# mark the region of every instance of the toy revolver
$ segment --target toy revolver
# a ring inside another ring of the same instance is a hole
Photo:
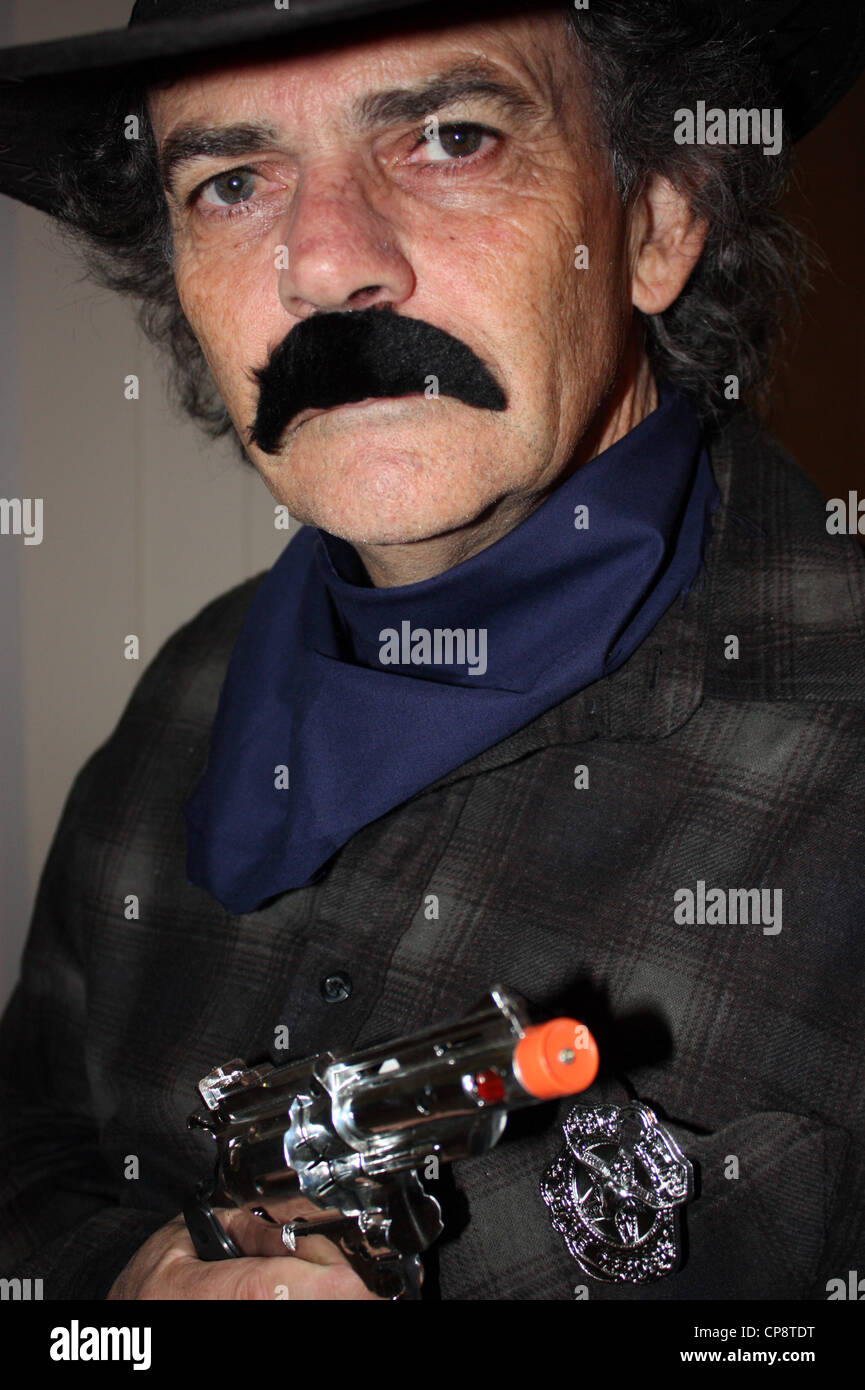
[[[416,1169],[436,1176],[439,1163],[473,1156],[491,1149],[503,1135],[509,1111],[582,1090],[592,1084],[599,1066],[596,1044],[584,1026],[566,1017],[531,1026],[521,997],[496,986],[463,1020],[349,1054],[325,1053],[276,1067],[268,1063],[252,1069],[237,1059],[216,1068],[198,1084],[207,1111],[190,1115],[188,1127],[205,1129],[216,1142],[218,1153],[214,1180],[202,1184],[183,1211],[197,1254],[206,1261],[243,1255],[214,1215],[213,1206],[243,1207],[275,1225],[266,1204],[302,1194],[322,1208],[320,1218],[282,1224],[282,1242],[292,1251],[299,1236],[322,1233],[335,1241],[372,1291],[385,1298],[419,1297],[422,1253],[443,1231],[440,1205],[423,1187]]]

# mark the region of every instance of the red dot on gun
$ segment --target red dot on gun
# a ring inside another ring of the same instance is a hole
[[[493,1104],[505,1098],[505,1088],[503,1080],[499,1073],[492,1069],[478,1071],[474,1078],[472,1089],[477,1098],[486,1104]]]

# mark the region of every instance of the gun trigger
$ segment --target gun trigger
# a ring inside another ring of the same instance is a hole
[[[183,1212],[187,1228],[199,1258],[205,1261],[214,1261],[242,1257],[242,1252],[222,1227],[207,1199],[197,1195],[184,1205]]]

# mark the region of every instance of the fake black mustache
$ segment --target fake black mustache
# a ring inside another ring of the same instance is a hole
[[[259,383],[259,401],[255,420],[249,432],[249,441],[268,454],[277,453],[280,437],[293,418],[306,408],[325,409],[362,400],[424,393],[429,375],[437,378],[439,395],[451,396],[470,406],[500,411],[506,408],[506,396],[487,368],[467,346],[447,332],[421,320],[405,317],[388,306],[361,310],[320,313],[300,322],[273,351],[267,364],[252,373]]]

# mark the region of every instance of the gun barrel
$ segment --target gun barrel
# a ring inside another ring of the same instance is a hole
[[[545,1099],[575,1093],[590,1086],[598,1070],[598,1050],[588,1030],[574,1019],[561,1018],[528,1028],[497,1005],[465,1022],[470,1025],[398,1044],[367,1056],[363,1063],[336,1060],[324,1072],[321,1079],[332,1100],[332,1125],[349,1148],[365,1156],[419,1146],[430,1132],[436,1136],[435,1151],[447,1159],[473,1155],[494,1144],[502,1132],[508,1112]]]

